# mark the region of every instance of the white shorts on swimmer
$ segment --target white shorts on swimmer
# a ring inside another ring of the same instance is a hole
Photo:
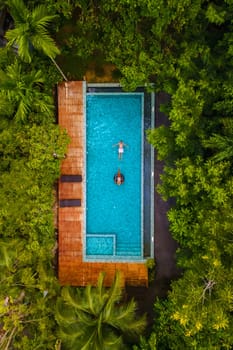
[[[124,151],[124,149],[123,148],[119,148],[118,151],[119,153],[123,153]]]

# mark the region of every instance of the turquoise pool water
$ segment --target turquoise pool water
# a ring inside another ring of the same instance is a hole
[[[91,259],[102,258],[111,260],[126,259],[143,259],[142,254],[142,160],[143,149],[142,145],[143,121],[143,94],[139,93],[135,94],[119,93],[108,94],[96,93],[87,93],[86,108],[86,191],[86,257]],[[118,147],[111,147],[121,139],[129,146],[125,148],[122,161],[118,159]],[[123,185],[117,186],[112,179],[119,168],[126,180]]]

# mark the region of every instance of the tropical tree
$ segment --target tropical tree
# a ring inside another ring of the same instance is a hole
[[[16,121],[22,122],[28,119],[29,115],[33,113],[38,113],[47,118],[53,115],[54,106],[52,97],[47,94],[43,89],[43,85],[45,78],[40,70],[35,71],[33,70],[29,73],[23,71],[22,67],[16,59],[15,62],[7,68],[6,72],[0,69],[0,84],[1,96],[3,103],[0,108],[0,114],[5,115],[9,113],[12,113]]]
[[[228,266],[224,266],[224,258],[221,262],[221,254],[214,242],[210,242],[209,250],[202,255],[191,260],[189,264],[191,268],[185,271],[181,279],[172,283],[172,289],[166,302],[157,301],[156,308],[157,321],[154,329],[156,332],[158,343],[158,348],[162,350],[173,349],[171,350],[188,349],[231,349],[233,343],[232,328],[233,322],[232,318],[233,296],[233,272],[232,268]]]
[[[55,15],[49,15],[46,6],[40,5],[36,7],[31,11],[27,8],[22,0],[9,0],[8,2],[11,16],[13,17],[14,21],[15,28],[7,31],[6,36],[8,43],[7,45],[17,48],[18,53],[22,60],[29,63],[32,61],[33,50],[35,49],[42,52],[50,58],[65,80],[68,80],[54,59],[60,52],[58,48],[53,40],[50,36],[46,28],[56,17]]]
[[[67,137],[54,122],[51,118],[41,123],[28,120],[26,124],[15,123],[6,118],[6,126],[0,128],[0,189],[0,282],[1,286],[0,293],[0,349],[42,349],[53,350],[56,342],[54,312],[55,300],[60,288],[54,273],[54,256],[56,249],[56,236],[54,232],[54,215],[52,209],[54,202],[53,188],[55,182],[59,175],[60,165],[60,160],[53,157],[53,151],[62,154],[66,151]]]
[[[117,272],[113,283],[109,290],[103,287],[105,273],[101,273],[99,277],[97,287],[88,286],[83,290],[79,288],[64,287],[62,291],[62,298],[58,298],[56,313],[56,318],[60,328],[59,335],[64,344],[64,349],[96,350],[119,349],[127,349],[126,341],[136,341],[138,336],[145,329],[145,315],[137,320],[135,314],[136,308],[136,304],[133,299],[127,304],[122,303],[122,296],[121,277],[119,272]]]

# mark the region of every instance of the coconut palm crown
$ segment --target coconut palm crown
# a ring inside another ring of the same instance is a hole
[[[54,59],[56,55],[60,52],[52,38],[50,37],[48,32],[46,28],[48,24],[54,20],[56,16],[54,15],[49,15],[46,7],[42,5],[38,6],[32,12],[27,8],[22,0],[9,0],[8,2],[10,9],[10,13],[14,20],[14,24],[15,28],[7,31],[6,36],[8,42],[8,46],[18,45],[18,53],[21,58],[26,62],[30,63],[32,59],[32,50],[33,48],[39,51],[41,51],[50,58]]]
[[[136,307],[136,303],[132,300],[126,304],[121,303],[122,297],[121,279],[119,271],[117,272],[113,283],[110,289],[103,287],[105,273],[101,273],[99,277],[97,287],[88,286],[84,289],[68,287],[64,287],[62,291],[62,297],[58,299],[56,310],[56,318],[59,325],[59,336],[62,341],[62,348],[67,349],[92,350],[109,350],[128,349],[124,339],[131,341],[135,341],[138,335],[142,333],[145,327],[145,316],[137,319],[135,315]]]
[[[8,3],[10,13],[14,20],[14,29],[7,30],[6,37],[8,41],[7,46],[16,47],[19,55],[22,60],[28,63],[32,62],[32,54],[34,50],[42,51],[47,56],[51,59],[53,63],[66,81],[68,80],[54,59],[60,52],[54,41],[50,36],[46,27],[56,18],[56,15],[49,15],[46,6],[40,5],[31,11],[27,8],[22,0],[9,0]]]

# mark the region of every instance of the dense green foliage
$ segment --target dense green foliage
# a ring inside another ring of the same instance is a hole
[[[47,114],[47,120],[41,119],[41,114],[28,110],[27,123],[19,124],[16,117],[17,107],[12,104],[12,114],[1,119],[0,137],[1,141],[0,151],[1,155],[0,188],[0,264],[1,286],[0,296],[1,304],[1,323],[5,332],[0,341],[1,350],[10,348],[12,340],[14,344],[14,349],[22,348],[26,349],[41,348],[52,349],[55,342],[53,314],[54,299],[59,289],[55,276],[54,259],[56,249],[55,240],[54,222],[52,209],[54,202],[53,186],[59,175],[59,161],[53,158],[53,152],[64,153],[67,142],[67,136],[53,122],[51,115]],[[14,91],[14,99],[18,98],[19,89]],[[10,99],[11,93],[6,96]]]
[[[0,300],[1,329],[0,348],[5,350],[10,349],[54,349],[56,342],[54,311],[55,304],[60,288],[57,282],[55,270],[56,239],[55,232],[53,207],[55,199],[54,186],[59,176],[60,170],[60,162],[52,156],[54,152],[61,154],[65,152],[68,141],[67,135],[55,123],[55,107],[52,87],[56,81],[49,80],[40,68],[38,59],[31,66],[24,64],[9,48],[1,48],[0,53],[0,94],[2,102],[0,108],[0,152],[1,156],[0,169],[0,277],[1,281]]]
[[[230,349],[233,345],[232,331],[233,327],[233,270],[232,266],[233,252],[232,236],[233,218],[232,134],[233,130],[232,115],[232,89],[231,85],[232,75],[232,18],[233,10],[232,3],[226,1],[221,4],[207,3],[197,8],[196,30],[188,25],[184,26],[182,35],[185,41],[181,46],[179,55],[174,62],[174,72],[175,86],[170,85],[166,91],[171,93],[171,100],[166,110],[171,126],[158,128],[148,133],[149,140],[157,149],[159,159],[166,161],[159,191],[165,199],[175,198],[176,204],[168,213],[171,233],[178,243],[180,247],[177,253],[178,263],[183,270],[183,277],[172,283],[172,289],[165,303],[156,302],[157,319],[154,327],[158,349]],[[172,56],[177,55],[177,49]],[[191,34],[195,36],[191,41]]]
[[[170,122],[169,127],[163,126],[148,132],[148,139],[157,150],[158,158],[166,163],[159,190],[164,198],[175,198],[176,204],[168,213],[171,233],[180,245],[176,256],[184,275],[174,283],[166,301],[157,301],[155,308],[156,312],[155,326],[149,339],[142,339],[140,349],[179,350],[187,349],[210,350],[232,349],[233,343],[233,271],[232,267],[233,187],[232,171],[233,167],[232,123],[233,99],[232,79],[233,75],[233,4],[231,0],[214,1],[202,0],[115,0],[81,1],[27,0],[25,5],[18,0],[4,1],[15,20],[15,28],[9,31],[7,36],[10,41],[7,49],[0,49],[0,151],[1,155],[0,172],[0,270],[1,274],[0,311],[4,334],[0,339],[0,347],[6,349],[54,349],[56,343],[54,307],[59,291],[53,264],[55,240],[52,211],[53,201],[52,188],[59,175],[59,161],[52,157],[53,152],[64,153],[67,142],[66,136],[55,124],[53,101],[53,87],[62,78],[50,62],[58,54],[57,59],[65,73],[71,79],[81,79],[90,61],[109,62],[114,64],[125,90],[134,90],[137,85],[153,86],[156,91],[164,91],[171,96],[170,103],[164,107]],[[16,46],[10,51],[12,43],[19,44],[18,55]],[[15,12],[17,6],[24,10]]]
[[[103,285],[104,281],[104,273],[100,274],[96,287],[87,286],[84,290],[70,287],[64,287],[62,291],[62,298],[58,299],[56,312],[55,316],[60,326],[59,334],[64,343],[64,349],[96,350],[121,349],[127,349],[130,342],[135,342],[144,329],[146,324],[145,316],[137,320],[136,313],[136,304],[133,299],[127,304],[122,302],[123,298],[123,290],[121,286],[121,277],[119,271],[116,271],[115,279],[110,289],[106,289]]]

